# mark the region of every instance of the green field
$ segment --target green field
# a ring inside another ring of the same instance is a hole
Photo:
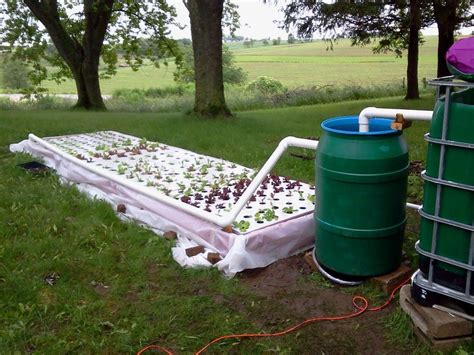
[[[268,76],[280,80],[285,86],[292,87],[306,85],[355,85],[368,86],[372,84],[401,84],[403,79],[406,75],[406,57],[397,58],[392,54],[373,54],[371,47],[351,47],[349,40],[341,40],[335,44],[333,50],[327,50],[327,43],[318,39],[314,42],[289,45],[287,44],[263,46],[259,45],[254,48],[243,48],[237,44],[231,44],[237,65],[243,68],[248,74],[248,79],[253,80],[260,76]],[[168,67],[164,66],[158,69],[151,65],[144,65],[137,73],[128,68],[119,68],[116,76],[111,79],[101,81],[103,94],[111,94],[114,90],[122,88],[138,88],[143,89],[173,85],[173,73],[175,69],[174,63],[170,63]],[[420,82],[423,78],[433,78],[436,74],[436,64],[437,36],[426,37],[426,43],[420,48],[419,75]],[[75,86],[72,81],[68,81],[58,86],[53,82],[44,83],[51,93],[75,93]]]
[[[254,49],[243,49],[235,51],[236,61],[249,75],[249,79],[252,80],[259,76],[268,76],[278,79],[288,86],[311,85],[332,85],[336,84],[365,86],[373,84],[380,84],[401,83],[406,74],[406,57],[397,58],[392,54],[373,54],[371,47],[352,47],[348,40],[342,40],[335,44],[333,50],[327,50],[328,43],[321,41],[300,44],[259,47]],[[419,73],[419,79],[436,77],[436,63],[437,37],[426,37],[426,43],[420,48]]]
[[[142,67],[137,71],[134,71],[130,68],[118,68],[117,73],[113,78],[101,80],[101,88],[103,94],[112,94],[114,90],[125,88],[130,88],[145,89],[155,87],[162,87],[174,85],[173,74],[175,67],[175,63],[171,63],[167,66],[162,65],[159,69],[153,65],[147,64]],[[76,94],[76,88],[73,80],[68,80],[59,85],[54,82],[45,82],[43,86],[47,88],[50,93],[67,93]]]
[[[292,108],[239,112],[233,121],[208,120],[180,114],[50,111],[0,111],[0,314],[0,347],[2,353],[134,353],[143,346],[153,342],[179,353],[191,353],[217,336],[237,332],[278,331],[312,316],[347,314],[354,311],[351,300],[353,294],[368,295],[371,304],[379,304],[387,297],[368,286],[361,288],[336,287],[314,274],[310,274],[301,257],[291,258],[295,264],[280,264],[276,278],[263,279],[253,287],[252,283],[262,270],[247,273],[230,281],[221,277],[216,270],[184,270],[174,262],[170,253],[172,243],[134,224],[121,222],[108,204],[90,200],[73,188],[61,184],[55,175],[39,176],[30,175],[15,165],[32,159],[25,155],[15,155],[8,152],[8,145],[26,138],[31,131],[40,136],[60,135],[101,130],[115,130],[226,159],[251,167],[260,167],[283,137],[290,135],[301,137],[321,136],[320,122],[327,117],[353,114],[368,106],[428,109],[434,104],[431,95],[410,103],[400,98],[368,100]],[[265,339],[230,340],[214,346],[209,353],[281,354],[328,353],[404,352],[431,353],[411,336],[407,321],[394,302],[389,309],[341,322],[325,322],[306,327],[284,337]],[[313,182],[314,162],[286,155],[275,169],[276,173]],[[416,123],[406,133],[412,160],[424,159],[427,147],[422,137],[427,128],[426,123]],[[413,262],[418,216],[410,211],[405,244],[406,257]],[[48,285],[43,279],[56,274],[55,285]],[[291,281],[280,286],[278,278],[288,274]]]

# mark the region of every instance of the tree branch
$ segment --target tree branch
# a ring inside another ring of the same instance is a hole
[[[88,53],[99,58],[109,22],[111,17],[114,0],[103,0],[99,1],[91,0],[85,0],[84,3],[85,29],[83,40],[83,45],[89,49]]]
[[[120,8],[121,9],[116,9],[113,11],[123,13],[130,17],[134,17],[145,24],[149,26],[157,37],[162,37],[161,33],[156,29],[156,24],[152,23],[149,19],[144,16],[138,11],[131,11]],[[170,45],[169,41],[167,38],[163,38],[166,46],[172,55],[176,57],[181,53],[176,53],[176,47]]]
[[[45,1],[29,0],[24,0],[25,5],[29,8],[37,19],[44,25],[57,49],[60,54],[68,64],[71,67],[78,64],[76,58],[73,53],[79,50],[83,51],[80,43],[69,35],[63,26],[60,19],[56,0]]]

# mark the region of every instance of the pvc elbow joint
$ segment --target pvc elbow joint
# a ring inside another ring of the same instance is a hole
[[[358,121],[359,125],[359,132],[369,132],[369,119],[373,117],[373,112],[377,109],[374,107],[367,107],[360,112]]]

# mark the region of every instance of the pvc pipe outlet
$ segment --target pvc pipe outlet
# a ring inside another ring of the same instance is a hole
[[[411,208],[417,210],[421,209],[423,207],[420,205],[407,202],[406,205],[407,208]]]
[[[433,111],[423,110],[392,109],[379,108],[373,107],[367,107],[360,112],[359,117],[359,132],[369,132],[369,120],[374,117],[383,118],[391,118],[395,119],[397,114],[403,115],[404,119],[408,120],[431,121],[433,113]]]

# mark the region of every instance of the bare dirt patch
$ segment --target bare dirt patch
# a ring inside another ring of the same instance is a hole
[[[276,262],[265,268],[246,271],[240,277],[243,285],[260,299],[259,306],[260,310],[255,312],[248,312],[255,314],[252,318],[259,325],[267,328],[273,326],[273,331],[281,330],[311,317],[343,315],[353,313],[355,309],[352,305],[352,293],[337,286],[329,287],[308,278],[311,271],[308,265],[304,262],[303,255],[298,255]],[[334,322],[318,322],[286,337],[297,336],[298,350],[304,353],[388,353],[392,354],[406,352],[401,349],[397,349],[386,341],[385,333],[387,330],[384,325],[383,319],[394,306],[393,304],[387,309],[377,312],[368,312],[356,318]]]

